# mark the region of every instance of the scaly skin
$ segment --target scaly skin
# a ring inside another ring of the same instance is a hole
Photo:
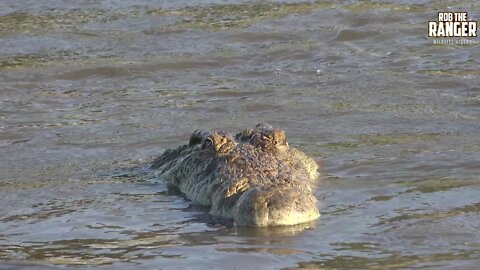
[[[188,145],[184,145],[172,150],[167,150],[153,162],[152,168],[156,170],[157,176],[163,178],[170,184],[175,186],[190,199],[199,204],[211,207],[210,215],[234,220],[235,225],[260,227],[267,226],[299,224],[317,219],[320,215],[317,206],[317,201],[312,192],[313,183],[318,178],[317,163],[300,151],[288,145],[284,131],[265,124],[258,124],[255,129],[247,129],[239,133],[234,137],[228,133],[202,130],[196,131],[192,134]]]

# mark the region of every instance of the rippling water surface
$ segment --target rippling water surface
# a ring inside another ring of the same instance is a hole
[[[476,269],[480,263],[480,44],[435,46],[427,37],[427,21],[434,20],[438,11],[469,11],[469,18],[480,19],[480,4],[476,1],[324,1],[320,2],[280,1],[54,1],[0,1],[0,269],[49,269],[53,268],[146,269],[232,268],[371,269]],[[322,214],[320,220],[303,226],[258,230],[233,227],[214,223],[201,207],[195,206],[171,191],[147,169],[150,161],[164,150],[186,142],[191,132],[197,128],[236,130],[251,126],[263,121],[286,129],[290,143],[322,162],[322,178],[316,192]]]

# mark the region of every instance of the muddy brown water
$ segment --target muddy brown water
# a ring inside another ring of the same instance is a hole
[[[475,1],[329,1],[325,2],[249,1],[44,1],[0,1],[0,269],[98,268],[103,269],[273,269],[285,268],[318,269],[478,269],[480,262],[480,45],[434,45],[427,37],[427,21],[435,20],[437,11],[468,11],[470,18],[480,19],[480,4]],[[232,227],[210,219],[203,209],[168,190],[163,180],[154,178],[147,164],[164,150],[187,142],[190,133],[197,128],[237,130],[260,122],[267,122],[285,129],[290,142],[324,164],[316,192],[322,215],[318,221],[301,226],[258,230]]]

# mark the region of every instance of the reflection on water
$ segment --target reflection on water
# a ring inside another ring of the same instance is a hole
[[[239,268],[363,269],[450,268],[475,269],[480,262],[479,139],[480,124],[479,44],[438,46],[426,37],[426,22],[435,19],[438,11],[468,11],[469,18],[480,19],[480,4],[469,1],[328,1],[324,2],[280,1],[142,1],[104,2],[48,1],[19,1],[2,6],[0,16],[0,269],[53,269],[69,266],[93,266],[106,269]],[[318,221],[297,226],[262,229],[238,228],[208,216],[205,208],[194,205],[153,176],[148,164],[165,149],[185,143],[193,130],[200,128],[236,130],[264,121],[286,129],[290,142],[323,163],[323,175],[316,192],[322,214]]]

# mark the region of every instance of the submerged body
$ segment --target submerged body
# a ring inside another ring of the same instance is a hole
[[[230,134],[224,132],[196,131],[192,134],[189,144],[181,146],[175,149],[166,151],[154,161],[152,168],[156,169],[157,176],[164,178],[168,183],[175,186],[191,200],[202,205],[211,206],[210,214],[224,218],[233,219],[236,225],[254,226],[294,225],[314,220],[320,216],[317,206],[317,201],[312,192],[312,186],[318,176],[316,163],[302,152],[288,145],[284,131],[264,124],[258,124],[255,129],[247,129],[239,133],[234,137]]]

